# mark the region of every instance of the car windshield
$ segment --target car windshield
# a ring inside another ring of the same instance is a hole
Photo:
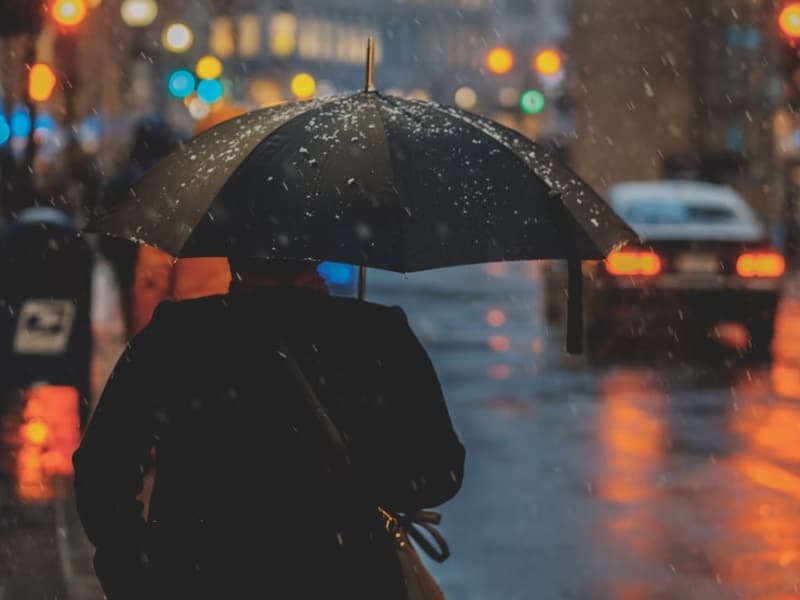
[[[648,202],[646,203],[630,203],[617,209],[621,217],[633,224],[666,225],[731,223],[739,220],[737,213],[731,208],[718,205],[698,203],[657,202]]]

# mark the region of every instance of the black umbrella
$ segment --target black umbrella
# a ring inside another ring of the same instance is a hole
[[[590,187],[553,156],[523,136],[488,119],[452,107],[383,95],[374,90],[368,59],[368,85],[363,91],[253,111],[208,130],[154,166],[130,189],[130,197],[90,224],[87,230],[118,236],[156,246],[177,257],[226,256],[328,260],[403,272],[475,263],[532,259],[568,259],[572,267],[570,349],[579,347],[580,259],[604,259],[612,249],[636,236]]]

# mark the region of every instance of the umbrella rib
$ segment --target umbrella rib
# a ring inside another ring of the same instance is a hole
[[[310,108],[308,108],[288,119],[258,141],[249,152],[247,152],[233,171],[214,195],[205,212],[201,213],[194,223],[191,230],[192,232],[184,241],[179,252],[183,249],[201,221],[207,214],[214,202],[220,197],[223,192],[232,182],[248,160],[261,146],[265,142],[282,129],[292,123],[297,119],[307,114]],[[338,100],[338,96],[333,96],[327,100],[318,100],[309,102],[316,102],[320,105],[329,104],[334,100]],[[291,137],[287,136],[287,144]]]
[[[379,103],[375,102],[374,96],[378,96],[383,99],[388,99],[388,97],[382,95],[377,92],[370,97],[371,101],[375,107],[379,122],[383,132],[382,140],[384,140],[384,144],[391,177],[390,180],[392,188],[396,193],[399,200],[402,196],[396,189],[395,166],[391,150],[388,143],[389,137],[388,129]],[[405,227],[400,236],[402,248],[401,254],[403,259],[403,271],[407,265],[406,246],[407,248]]]
[[[545,184],[551,190],[555,187],[543,178],[533,169],[528,161],[515,149],[506,143],[501,139],[497,138],[493,133],[486,129],[481,127],[470,119],[456,111],[451,109],[446,112],[463,123],[481,133],[489,136],[504,148],[508,150],[519,162],[536,177]],[[541,151],[547,153],[544,149]]]

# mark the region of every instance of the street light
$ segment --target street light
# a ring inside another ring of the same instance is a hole
[[[126,24],[132,27],[145,27],[150,25],[155,19],[158,13],[158,6],[154,0],[124,0],[120,7],[121,17]]]
[[[84,0],[56,0],[53,4],[51,10],[51,14],[55,22],[62,27],[74,27],[78,25],[85,19],[87,12],[87,8]]]
[[[508,48],[503,47],[499,47],[491,50],[486,57],[486,65],[490,72],[497,74],[506,74],[512,69],[514,62],[514,57],[512,53]]]
[[[793,40],[800,40],[800,2],[790,2],[783,7],[779,14],[778,20],[778,24],[781,31],[785,36]]]
[[[540,113],[545,109],[546,101],[545,97],[539,90],[531,89],[522,93],[519,101],[520,107],[525,114],[530,114],[534,115]]]
[[[563,60],[560,52],[553,48],[545,48],[535,54],[533,62],[533,66],[538,73],[545,76],[554,76],[561,72],[563,64]]]
[[[174,23],[165,28],[162,38],[162,45],[168,50],[175,53],[181,53],[185,52],[192,46],[194,38],[192,30],[186,25],[182,23]]]

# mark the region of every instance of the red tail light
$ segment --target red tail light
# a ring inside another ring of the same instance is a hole
[[[654,276],[661,272],[662,265],[660,257],[654,252],[650,251],[641,251],[625,250],[611,253],[606,260],[606,271],[612,275],[619,276]]]
[[[782,276],[785,271],[785,261],[783,256],[775,252],[751,252],[740,255],[736,264],[736,269],[739,276],[750,278],[754,277],[771,278],[776,278]]]

